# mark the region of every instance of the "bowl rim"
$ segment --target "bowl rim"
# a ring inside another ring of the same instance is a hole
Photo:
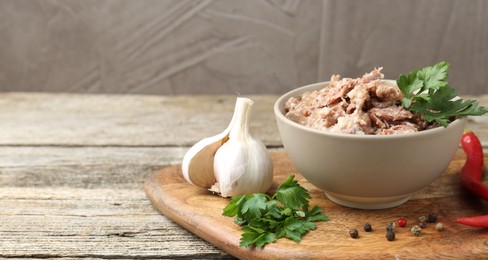
[[[453,127],[458,124],[462,124],[466,121],[467,117],[460,117],[453,121],[446,127],[441,126],[413,133],[407,133],[392,135],[367,135],[355,134],[337,133],[329,132],[305,126],[293,121],[285,116],[281,111],[281,109],[286,101],[291,97],[295,97],[302,94],[306,91],[311,91],[320,89],[331,82],[329,81],[324,81],[310,84],[290,90],[279,97],[274,104],[274,111],[276,119],[295,128],[314,134],[346,139],[371,139],[390,140],[417,137],[436,134],[437,133]],[[384,79],[381,81],[396,82],[395,80]]]

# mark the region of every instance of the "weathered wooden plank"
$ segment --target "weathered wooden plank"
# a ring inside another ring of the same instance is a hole
[[[147,176],[159,170],[165,166],[180,164],[184,154],[189,149],[185,147],[22,147],[0,146],[0,187],[66,187],[91,189],[96,188],[125,189],[129,188],[140,189]],[[276,148],[269,151],[279,151],[283,148]]]
[[[128,147],[0,147],[0,257],[74,257],[119,258],[179,258],[200,256],[214,258],[225,257],[222,252],[188,232],[155,211],[148,201],[142,189],[142,184],[146,176],[166,165],[179,163],[185,148]]]
[[[186,148],[150,148],[144,147],[140,148],[134,147],[127,148],[119,147],[100,147],[96,148],[72,147],[65,148],[61,147],[0,147],[0,187],[56,187],[63,186],[67,187],[92,189],[102,187],[114,189],[127,188],[140,188],[146,176],[166,165],[179,164]]]
[[[219,133],[228,125],[235,103],[236,96],[179,96],[175,97],[159,96],[56,94],[35,93],[0,93],[0,120],[2,128],[0,136],[0,145],[53,145],[78,146],[190,146],[202,138]],[[255,100],[251,125],[254,134],[269,146],[282,146],[274,118],[273,107],[277,97],[272,95],[264,96],[249,96]],[[488,147],[488,115],[481,117],[472,117],[467,126],[477,132],[484,145]],[[477,97],[481,104],[488,108],[488,95]]]
[[[143,190],[143,183],[148,176],[168,165],[178,165],[187,147],[29,147],[23,146],[17,147],[1,146],[0,151],[0,257],[37,258],[77,257],[108,258],[230,258],[228,255],[185,230],[159,213],[150,203]]]
[[[8,188],[0,188],[0,257],[86,257],[109,258],[190,258],[198,257],[225,258],[229,256],[193,235],[154,210],[141,189],[79,189],[67,187],[21,188]]]
[[[0,138],[0,145],[59,145],[82,146],[101,145],[130,146],[188,146],[210,134],[218,134],[226,128],[232,115],[235,103],[236,96],[182,96],[176,97],[154,96],[115,95],[45,94],[41,93],[0,93],[0,119],[2,127]],[[273,104],[276,99],[272,96],[253,96],[255,103],[253,111],[251,126],[255,135],[260,138],[268,145],[276,146],[281,144],[277,131],[273,111]]]

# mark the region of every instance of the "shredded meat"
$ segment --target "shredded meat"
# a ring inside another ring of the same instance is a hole
[[[391,107],[379,108],[373,108],[368,111],[369,115],[373,115],[383,120],[389,122],[401,121],[405,121],[411,119],[414,115],[409,111],[399,106],[389,106]]]
[[[375,134],[380,135],[389,135],[405,133],[414,133],[418,131],[416,126],[412,124],[407,124],[403,125],[396,125],[391,127],[387,129],[379,129],[377,133]]]
[[[305,93],[299,97],[292,97],[285,104],[286,116],[297,123],[314,128],[337,133],[376,135],[389,135],[416,132],[434,127],[421,116],[412,113],[401,106],[403,94],[396,85],[382,80],[384,76],[381,72],[382,68],[375,69],[359,78],[354,79],[348,78],[342,78],[338,75],[332,75],[330,83],[319,90]]]
[[[376,97],[381,100],[384,101],[391,101],[402,100],[403,98],[403,94],[397,86],[391,85],[384,83],[380,83],[377,87],[375,93]]]

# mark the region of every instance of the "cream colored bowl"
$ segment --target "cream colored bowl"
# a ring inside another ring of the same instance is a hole
[[[423,131],[417,133],[385,136],[341,134],[330,133],[306,127],[292,121],[284,116],[284,104],[290,97],[299,96],[306,91],[311,91],[323,88],[328,83],[324,82],[310,85],[295,89],[281,96],[275,103],[274,110],[280,135],[285,149],[292,163],[307,180],[317,187],[323,190],[329,199],[341,205],[354,208],[367,209],[379,209],[395,207],[404,203],[410,198],[412,194],[427,186],[445,172],[459,144],[466,122],[465,118],[459,119],[451,123],[447,128],[441,127]]]

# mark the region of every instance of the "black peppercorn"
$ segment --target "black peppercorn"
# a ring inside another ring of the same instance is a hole
[[[351,229],[349,232],[350,236],[353,238],[357,238],[358,236],[358,230],[356,229]]]
[[[427,227],[427,223],[423,221],[422,221],[420,222],[419,223],[419,227],[423,229]]]
[[[386,235],[386,239],[389,241],[391,241],[395,240],[395,232],[391,231],[387,231]]]
[[[386,229],[387,233],[389,231],[395,232],[395,223],[389,223],[386,225]]]
[[[372,226],[368,223],[366,223],[365,225],[364,223],[363,229],[364,227],[364,231],[369,232],[373,231],[372,230]]]
[[[427,218],[426,222],[429,223],[435,223],[437,220],[437,215],[434,213],[432,213],[428,215]]]

